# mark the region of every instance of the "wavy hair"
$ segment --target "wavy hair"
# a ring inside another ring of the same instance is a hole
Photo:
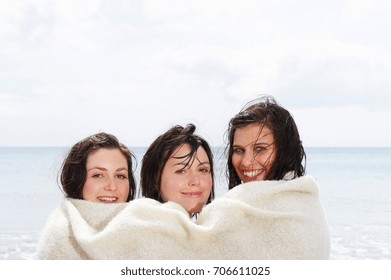
[[[136,185],[133,172],[133,164],[132,160],[136,158],[126,146],[119,142],[115,136],[107,133],[101,133],[95,134],[85,138],[77,143],[71,148],[63,162],[62,166],[60,170],[59,179],[63,193],[70,198],[83,199],[82,193],[86,178],[86,164],[88,155],[93,151],[103,148],[108,149],[117,149],[125,156],[128,166],[129,194],[127,200],[128,201],[135,199]]]
[[[206,140],[194,133],[196,128],[194,124],[189,124],[185,127],[177,125],[171,128],[166,132],[158,137],[148,148],[142,160],[142,165],[140,173],[140,186],[143,196],[145,197],[154,199],[160,202],[163,202],[160,191],[160,186],[163,168],[168,160],[176,149],[184,144],[188,144],[190,147],[190,152],[183,157],[185,167],[190,167],[195,159],[194,156],[200,146],[206,151],[210,164],[212,181],[212,186],[210,195],[206,203],[210,203],[214,198],[214,183],[213,160],[213,155],[210,147]]]
[[[293,178],[305,175],[305,162],[306,156],[295,121],[290,113],[284,108],[270,95],[267,95],[251,101],[244,106],[241,111],[232,118],[229,123],[228,129],[226,133],[228,142],[225,151],[227,158],[227,163],[226,174],[228,178],[229,190],[242,183],[232,164],[233,144],[236,129],[244,127],[251,124],[257,124],[268,127],[273,133],[275,149],[275,157],[270,169],[265,176],[265,180],[281,180],[289,172],[293,172]]]

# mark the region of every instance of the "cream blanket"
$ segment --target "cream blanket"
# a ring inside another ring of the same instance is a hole
[[[306,176],[288,181],[259,181],[239,185],[205,207],[195,223],[190,220],[187,213],[180,205],[170,202],[163,204],[153,200],[144,198],[125,203],[109,205],[74,199],[64,199],[59,207],[52,213],[42,234],[37,254],[38,259],[166,259],[298,259],[327,259],[329,255],[330,240],[325,217],[318,195],[318,188],[311,176]]]

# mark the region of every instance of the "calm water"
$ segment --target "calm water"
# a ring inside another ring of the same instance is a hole
[[[331,259],[391,259],[391,148],[307,148],[307,173],[312,175],[317,181],[319,185],[321,198],[329,224],[332,244],[331,253]],[[0,148],[0,197],[2,202],[0,206],[0,259],[29,259],[33,257],[38,239],[38,235],[51,211],[58,205],[63,195],[58,187],[56,177],[67,148]],[[225,159],[220,156],[223,148],[215,149],[216,181],[216,193],[218,197],[226,192],[224,170]],[[138,181],[139,164],[146,148],[131,148],[138,160],[136,175]]]

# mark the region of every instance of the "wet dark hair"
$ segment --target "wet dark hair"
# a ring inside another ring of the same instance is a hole
[[[194,133],[196,127],[192,124],[188,124],[185,128],[179,125],[173,127],[163,134],[158,137],[148,148],[142,160],[142,165],[140,173],[140,188],[144,197],[151,198],[163,202],[160,191],[161,178],[163,169],[166,163],[176,149],[184,144],[188,144],[191,150],[183,159],[185,164],[185,168],[190,167],[195,159],[194,155],[199,147],[202,147],[205,151],[208,157],[210,164],[210,169],[212,180],[212,186],[210,195],[206,203],[210,203],[214,198],[214,183],[213,160],[213,155],[208,143],[202,138]]]
[[[128,167],[129,193],[127,201],[133,200],[135,196],[136,186],[135,179],[134,179],[132,159],[136,159],[135,158],[131,151],[124,145],[120,143],[116,137],[110,134],[101,132],[103,133],[95,134],[85,138],[77,143],[71,148],[63,162],[61,169],[60,168],[59,180],[61,184],[61,188],[65,195],[70,198],[83,199],[83,189],[86,179],[86,164],[88,155],[93,151],[104,148],[107,149],[118,149],[126,158]]]
[[[298,130],[294,120],[290,113],[280,105],[277,102],[272,96],[265,95],[246,104],[241,111],[230,120],[228,129],[226,134],[228,137],[228,142],[225,150],[228,159],[226,172],[229,183],[229,190],[242,182],[235,170],[232,163],[233,145],[234,136],[236,129],[244,127],[251,124],[259,124],[268,128],[272,131],[274,139],[275,151],[275,157],[270,169],[265,176],[265,180],[280,180],[284,178],[285,174],[291,171],[293,172],[293,178],[300,177],[305,174],[305,162],[306,156]]]

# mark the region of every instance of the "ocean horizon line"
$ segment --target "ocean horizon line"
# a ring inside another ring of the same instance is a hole
[[[325,149],[391,149],[391,146],[324,146],[320,145],[318,146],[304,146],[304,149],[316,149],[320,148]],[[14,145],[0,145],[0,148],[71,148],[71,146],[53,145],[18,145],[12,146]],[[127,145],[127,147],[131,148],[140,149],[144,149],[148,147],[148,145],[144,146],[131,146]],[[220,145],[222,146],[211,146],[211,148],[223,148],[227,147],[224,145]]]

